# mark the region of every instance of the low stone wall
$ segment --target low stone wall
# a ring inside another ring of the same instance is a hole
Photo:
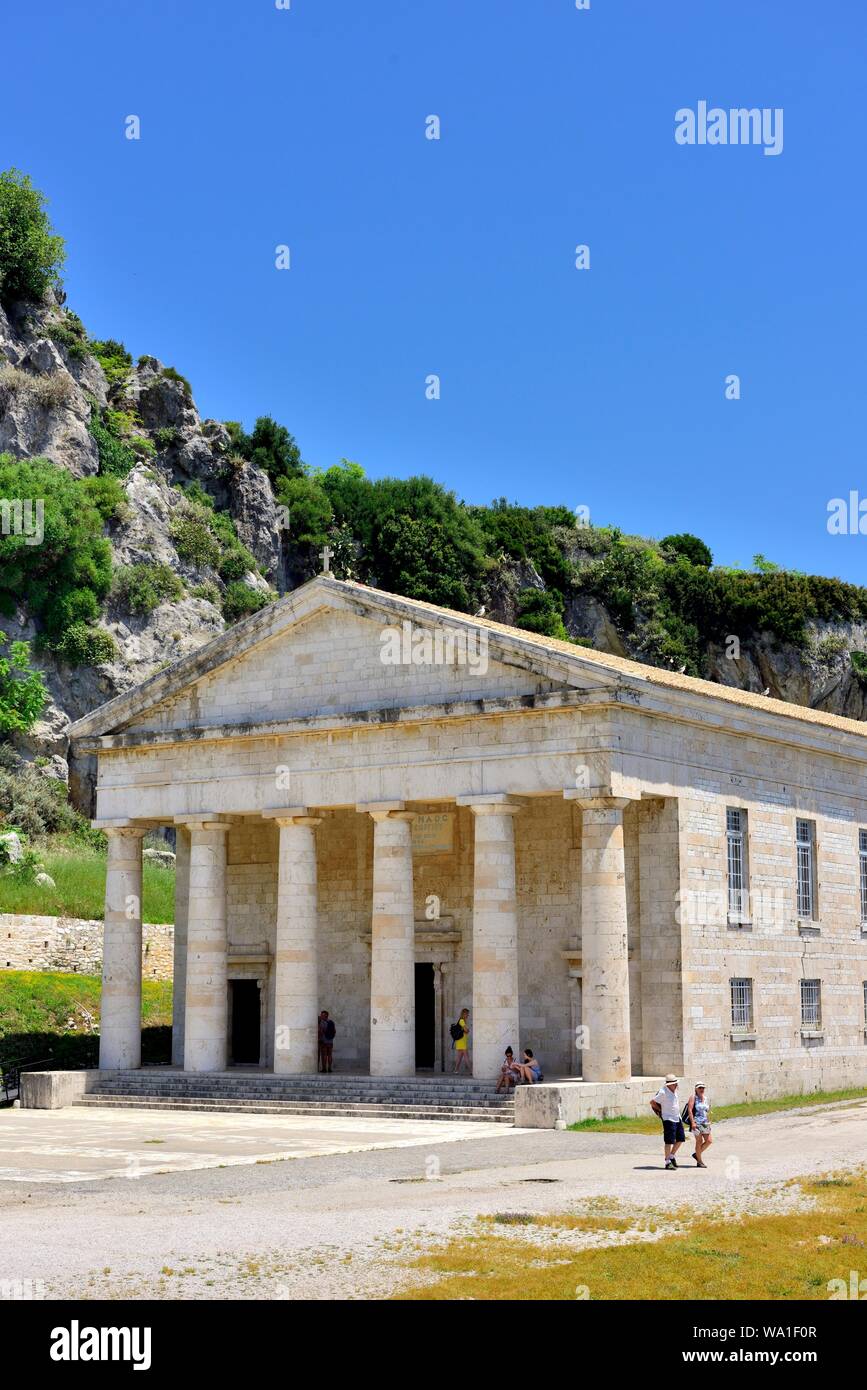
[[[61,1109],[73,1104],[91,1089],[92,1079],[100,1075],[97,1069],[72,1071],[22,1072],[20,1080],[20,1105],[22,1109]]]
[[[664,1077],[649,1078],[634,1077],[627,1081],[614,1083],[553,1082],[532,1086],[520,1086],[515,1089],[515,1125],[520,1127],[553,1129],[559,1119],[568,1126],[587,1119],[650,1116],[649,1101],[664,1083]],[[755,1074],[746,1085],[742,1076],[730,1069],[706,1068],[697,1079],[705,1080],[711,1105],[737,1104],[786,1096],[807,1096],[817,1092],[832,1093],[841,1089],[867,1088],[867,1051],[864,1058],[816,1057],[808,1072],[802,1067],[784,1068],[770,1065]],[[689,1099],[694,1082],[682,1077],[679,1088],[682,1105]]]
[[[515,1087],[515,1127],[553,1129],[558,1120],[562,1120],[567,1126],[591,1118],[633,1117],[650,1113],[649,1101],[662,1083],[655,1078],[633,1078],[628,1081],[614,1083],[564,1082]]]
[[[101,975],[103,947],[103,922],[60,917],[22,914],[0,914],[0,969],[71,972],[92,975]],[[145,924],[143,928],[143,978],[148,979],[172,979],[174,928],[172,924]]]

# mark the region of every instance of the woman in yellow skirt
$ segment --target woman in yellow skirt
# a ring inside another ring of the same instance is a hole
[[[469,1073],[471,1060],[469,1042],[470,1031],[469,1018],[469,1008],[464,1008],[461,1013],[456,1026],[461,1029],[461,1035],[454,1039],[455,1062],[454,1069],[455,1074],[465,1068]]]

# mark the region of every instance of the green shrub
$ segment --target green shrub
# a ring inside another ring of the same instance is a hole
[[[54,342],[64,348],[72,360],[83,360],[89,353],[86,333],[79,317],[68,311],[63,318],[48,320],[45,325],[45,331]]]
[[[258,566],[254,556],[240,541],[233,521],[230,516],[215,510],[212,499],[196,481],[184,488],[184,501],[176,512],[170,527],[170,533],[180,557],[197,566],[205,565],[217,570],[224,582],[229,583],[240,579],[248,572],[257,572]]]
[[[706,568],[710,568],[713,561],[712,553],[708,546],[697,537],[689,533],[680,533],[667,536],[660,541],[660,548],[673,554],[683,556],[692,564]]]
[[[495,554],[502,553],[514,559],[531,562],[548,587],[569,590],[573,579],[573,568],[565,556],[555,534],[556,529],[568,528],[575,532],[575,516],[565,507],[537,507],[532,509],[510,504],[502,497],[488,507],[470,508],[471,513],[485,532],[488,550]]]
[[[34,188],[29,177],[13,168],[0,172],[0,302],[7,307],[18,300],[42,301],[49,288],[60,284],[60,273],[65,257],[64,241],[52,228],[45,209],[46,200],[43,194]]]
[[[121,478],[127,476],[136,462],[136,452],[118,432],[110,417],[118,412],[103,411],[94,405],[89,426],[89,430],[97,445],[100,474]]]
[[[170,426],[166,426],[158,428],[154,433],[154,440],[158,449],[163,450],[170,448],[176,441],[178,437],[178,431],[176,427]]]
[[[519,592],[516,625],[523,629],[562,640],[569,640],[562,618],[563,602],[561,595],[555,591],[547,591],[529,587]]]
[[[243,582],[233,582],[228,585],[223,595],[222,604],[223,616],[228,623],[232,623],[261,609],[273,600],[273,596],[252,588]]]
[[[96,509],[105,522],[125,519],[129,512],[129,508],[122,485],[111,475],[96,475],[79,481],[80,489],[87,499]]]
[[[96,666],[112,660],[117,652],[116,644],[111,634],[101,629],[90,626],[84,621],[74,621],[54,645],[55,652],[71,665]]]
[[[848,642],[844,634],[830,633],[815,642],[813,649],[813,653],[818,660],[825,663],[830,663],[837,657],[842,655],[848,651]]]
[[[42,775],[29,764],[20,769],[9,745],[0,744],[0,821],[6,828],[14,827],[30,838],[60,832],[73,834],[80,841],[93,844],[104,843],[104,834],[93,830],[89,823],[69,802],[66,785],[58,779]]]
[[[162,564],[133,564],[117,571],[113,587],[113,593],[117,600],[131,612],[139,614],[146,614],[152,611],[162,602],[176,600],[182,597],[184,590],[182,581],[169,566]]]
[[[106,340],[90,340],[90,351],[96,357],[103,369],[110,387],[116,386],[126,382],[132,365],[132,357],[123,344],[117,340],[110,339]]]
[[[197,480],[194,480],[183,486],[181,490],[188,501],[208,509],[210,512],[214,512],[214,500],[211,496]]]
[[[216,584],[210,581],[206,581],[201,584],[195,586],[190,589],[190,593],[191,597],[207,601],[219,608],[221,603],[221,596],[220,591]]]
[[[46,460],[19,461],[0,454],[0,499],[34,499],[44,504],[42,543],[29,546],[26,536],[0,533],[0,611],[11,612],[23,601],[40,627],[40,641],[53,650],[62,650],[70,661],[74,650],[82,648],[83,638],[77,627],[86,627],[98,614],[111,586],[112,566],[110,542],[101,535],[105,521],[123,502],[123,493],[115,479],[103,478],[78,480]],[[97,645],[104,642],[108,634],[99,634]],[[67,629],[74,624],[77,631],[70,637]]]
[[[334,514],[327,492],[316,478],[306,477],[282,477],[278,479],[275,490],[276,500],[287,509],[288,517],[287,529],[293,543],[321,547],[328,537]]]
[[[8,640],[6,634],[0,630],[0,735],[7,735],[14,731],[27,732],[37,720],[48,698],[47,691],[42,673],[30,666],[30,645],[24,641],[13,641],[9,646],[7,656],[2,651]]]
[[[176,511],[169,528],[170,535],[180,558],[197,567],[205,566],[216,569],[222,557],[222,549],[211,528],[211,522],[207,510],[197,503],[184,502]]]
[[[857,650],[853,650],[850,654],[850,659],[852,668],[859,681],[867,682],[867,653]]]

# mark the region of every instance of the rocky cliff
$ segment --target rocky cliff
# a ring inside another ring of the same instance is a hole
[[[79,321],[50,292],[44,303],[0,308],[0,451],[18,459],[43,458],[78,479],[106,472],[118,447],[126,461],[115,473],[127,499],[121,513],[105,525],[118,581],[106,601],[98,624],[114,640],[113,656],[95,665],[74,665],[37,646],[36,661],[45,675],[51,699],[34,731],[15,740],[22,757],[39,758],[49,776],[69,777],[74,800],[87,811],[92,791],[89,765],[68,765],[68,723],[205,642],[227,625],[226,574],[218,544],[190,545],[188,529],[201,524],[191,510],[209,502],[217,516],[230,518],[238,544],[233,558],[243,557],[235,577],[247,592],[266,600],[312,573],[311,547],[298,546],[285,526],[266,471],[235,451],[232,430],[219,420],[201,419],[186,380],[151,356],[133,363],[116,343],[96,352]],[[705,642],[702,674],[713,680],[861,719],[867,717],[867,683],[851,654],[867,651],[867,620],[810,620],[800,641],[782,641],[778,633],[753,629],[739,633],[737,654],[731,657],[722,641]],[[586,550],[580,533],[554,529],[572,576],[562,611],[566,632],[603,650],[660,663],[659,618],[635,593],[631,621],[607,605],[593,576],[600,549]],[[522,595],[547,586],[534,561],[501,551],[490,560],[480,583],[486,615],[520,626]],[[146,570],[178,578],[155,605],[136,602],[122,577]],[[38,628],[22,591],[14,613],[1,619],[10,638],[37,639]]]

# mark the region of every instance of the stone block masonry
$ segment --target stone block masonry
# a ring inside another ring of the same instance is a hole
[[[27,971],[51,971],[76,973],[84,975],[101,975],[103,962],[103,922],[63,917],[22,914],[0,914],[0,969]],[[168,980],[172,978],[174,929],[173,924],[145,924],[143,930],[142,975],[145,980]]]

